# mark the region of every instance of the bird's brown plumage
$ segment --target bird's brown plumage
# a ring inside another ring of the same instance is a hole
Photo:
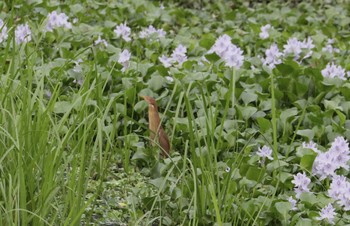
[[[140,96],[148,103],[149,107],[148,111],[149,123],[150,135],[151,143],[154,147],[158,141],[158,143],[162,150],[161,154],[164,156],[168,156],[170,152],[170,143],[167,135],[161,125],[161,121],[159,116],[158,109],[155,99],[151,97],[147,96]]]

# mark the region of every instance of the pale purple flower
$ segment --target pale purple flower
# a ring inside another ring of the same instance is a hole
[[[8,36],[7,31],[7,27],[4,23],[2,19],[0,19],[0,43],[1,43],[6,40]]]
[[[131,41],[130,34],[131,36],[131,31],[130,27],[127,26],[125,22],[124,24],[121,24],[117,26],[116,27],[114,31],[119,39],[119,37],[121,37],[126,41],[128,42]]]
[[[165,37],[166,33],[163,29],[155,29],[151,24],[148,28],[144,28],[140,33],[140,35],[139,33],[140,38],[148,38],[154,34],[158,34],[157,35],[158,38],[162,38]]]
[[[303,148],[307,148],[310,149],[319,154],[320,153],[322,152],[319,150],[318,151],[317,144],[315,142],[311,141],[307,143],[305,142],[303,142],[302,145]]]
[[[227,50],[223,58],[225,62],[225,65],[232,68],[240,68],[243,64],[244,59],[243,52],[241,49],[236,46],[232,44]]]
[[[279,51],[278,47],[275,43],[271,45],[269,49],[266,49],[265,53],[266,57],[265,59],[262,59],[263,65],[266,65],[270,68],[274,68],[275,66],[276,65],[282,63],[282,62],[281,58],[283,54]]]
[[[303,40],[303,42],[301,42],[301,47],[305,53],[305,57],[304,55],[303,59],[307,58],[311,56],[313,52],[312,49],[316,46],[313,44],[313,40],[309,37],[308,38]]]
[[[297,200],[293,199],[294,198],[290,196],[288,199],[288,200],[291,204],[292,205],[291,210],[297,210],[296,203],[297,205]]]
[[[301,46],[301,42],[296,38],[289,38],[286,45],[284,45],[284,52],[283,50],[285,57],[286,55],[290,55],[294,56],[294,58],[296,61],[299,57],[302,51]]]
[[[217,38],[217,39],[214,44],[208,52],[208,53],[212,53],[214,52],[224,60],[226,66],[238,68],[240,68],[243,64],[244,59],[243,52],[240,48],[235,45],[231,43],[231,37],[225,34]]]
[[[340,66],[338,66],[333,63],[328,63],[325,69],[324,68],[321,72],[324,78],[325,77],[330,78],[334,78],[336,77],[342,80],[346,80],[345,75],[345,70]]]
[[[327,44],[323,49],[322,47],[322,51],[324,52],[328,52],[332,54],[333,53],[338,53],[341,51],[337,48],[334,48],[333,46],[334,40],[332,39],[328,39]]]
[[[65,13],[59,13],[59,15],[56,11],[52,11],[54,12],[49,13],[47,17],[48,21],[46,26],[46,30],[49,31],[54,31],[52,30],[59,27],[63,27],[68,29],[72,28],[72,24],[69,22],[68,21],[69,18],[68,17]]]
[[[295,178],[292,181],[292,182],[294,185],[294,190],[296,193],[296,197],[299,198],[300,198],[300,195],[304,192],[308,192],[311,190],[308,187],[309,183],[310,185],[311,180],[306,175],[304,171],[303,174],[299,173],[298,174],[293,176]]]
[[[335,200],[339,200],[343,198],[343,195],[347,192],[350,187],[350,186],[349,182],[346,181],[346,177],[345,177],[342,175],[335,175],[332,180],[332,184],[331,182],[330,187],[328,190],[328,195]]]
[[[95,40],[94,44],[97,45],[101,43],[106,47],[108,46],[108,44],[106,40],[105,39],[101,39],[101,35],[100,37],[99,35],[97,40]]]
[[[22,24],[18,26],[17,27],[15,31],[15,39],[17,44],[26,43],[30,41],[31,41],[31,31],[28,24]]]
[[[343,168],[347,170],[349,169],[348,163],[350,159],[350,153],[348,143],[349,142],[342,137],[337,137],[332,143],[331,147],[328,151],[323,153],[319,153],[316,157],[314,161],[312,172],[316,175],[320,177],[320,181],[328,177],[330,177],[335,176],[336,172],[335,171],[340,168]]]
[[[327,206],[322,209],[321,210],[319,214],[320,214],[320,217],[315,218],[318,220],[327,220],[328,223],[333,224],[334,224],[334,218],[336,214],[335,209],[330,202]]]
[[[165,68],[171,67],[172,65],[173,59],[168,57],[164,55],[162,55],[162,56],[158,58],[161,63],[162,63]]]
[[[268,30],[271,29],[271,25],[269,24],[266,25],[261,27],[261,32],[259,33],[259,37],[262,39],[267,39],[269,36]]]
[[[119,56],[118,63],[122,64],[123,65],[122,72],[123,72],[127,69],[129,65],[129,61],[131,56],[131,53],[126,49],[124,50],[123,50]]]
[[[302,42],[300,41],[296,38],[292,38],[288,39],[287,43],[288,44],[284,45],[284,56],[292,55],[296,61],[299,60],[300,56],[301,57],[303,58],[300,60],[310,57],[312,54],[312,50],[315,46],[314,47],[313,41],[309,36],[308,38],[303,40]]]
[[[302,173],[298,173],[298,174],[293,176],[294,180],[293,178],[292,182],[295,186],[296,187],[300,187],[307,188],[308,184],[309,185],[311,181],[306,175],[304,171],[302,175]]]
[[[187,51],[186,47],[182,46],[184,45],[179,44],[176,48],[171,55],[172,60],[178,63],[179,66],[181,66],[187,59],[186,53]]]
[[[265,145],[261,148],[258,148],[258,150],[257,155],[263,158],[267,157],[268,159],[273,160],[272,155],[272,149]]]

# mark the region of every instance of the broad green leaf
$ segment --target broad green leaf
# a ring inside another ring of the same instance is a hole
[[[70,103],[66,101],[58,101],[57,103],[56,101],[53,112],[57,114],[64,113],[65,113],[71,110],[72,106],[71,103]]]
[[[308,138],[309,141],[313,140],[314,135],[315,135],[313,130],[307,129],[303,129],[305,130],[298,130],[297,133],[298,135]]]
[[[261,133],[264,133],[271,128],[271,124],[270,120],[268,120],[264,118],[259,118],[255,119],[257,120],[260,130]]]
[[[148,82],[149,88],[154,91],[156,91],[162,88],[165,83],[166,83],[164,78],[163,77],[158,75],[154,75]]]
[[[304,155],[301,159],[300,163],[300,167],[303,169],[305,169],[310,172],[312,171],[312,167],[315,159],[317,155],[316,153],[313,155]]]
[[[287,220],[290,217],[288,213],[291,209],[292,206],[290,202],[277,202],[276,204],[275,202],[275,207],[280,216],[282,217],[283,221]]]

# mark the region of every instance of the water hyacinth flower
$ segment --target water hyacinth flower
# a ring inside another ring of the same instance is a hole
[[[72,28],[72,24],[69,22],[68,21],[69,17],[64,13],[59,13],[59,14],[55,11],[52,12],[47,15],[48,21],[46,26],[46,30],[51,32],[54,29],[59,27],[63,27],[68,29]]]
[[[162,55],[162,56],[158,58],[161,63],[162,63],[165,68],[171,67],[172,65],[172,58],[170,58],[164,55]]]
[[[214,44],[211,48],[208,53],[212,53],[214,52],[224,60],[226,66],[233,68],[233,67],[239,69],[243,64],[244,59],[243,52],[240,48],[235,45],[231,43],[231,39],[228,35],[224,34],[217,39]]]
[[[279,64],[283,63],[282,62],[281,58],[283,54],[279,51],[278,47],[275,43],[271,45],[269,49],[266,49],[265,53],[266,57],[265,59],[262,59],[262,63],[272,69],[275,68],[275,65]]]
[[[172,58],[173,62],[177,62],[179,66],[183,66],[182,65],[186,60],[187,62],[187,58],[186,54],[187,50],[183,45],[179,44],[175,49],[171,55],[171,60]]]
[[[129,61],[131,56],[131,53],[126,49],[122,51],[119,57],[118,62],[119,63],[123,65],[123,67],[121,71],[123,72],[127,69],[129,65]]]
[[[186,54],[187,50],[186,47],[181,44],[179,44],[172,53],[170,58],[164,55],[158,58],[163,65],[163,66],[167,68],[171,66],[175,63],[176,63],[181,67],[184,62],[187,61],[187,57]]]
[[[350,184],[346,179],[346,177],[337,175],[335,176],[334,176],[328,192],[329,197],[330,197],[337,201],[338,204],[342,207],[343,207],[343,210],[348,211],[350,210]]]
[[[327,44],[323,49],[322,47],[322,51],[324,52],[328,52],[332,54],[333,53],[338,53],[341,51],[337,48],[335,48],[333,47],[334,39],[328,39]]]
[[[122,23],[124,24],[121,24],[117,26],[116,27],[114,31],[119,39],[119,37],[121,37],[126,41],[128,42],[131,41],[130,34],[131,36],[131,31],[130,27],[127,26],[126,23]]]
[[[332,182],[328,190],[328,195],[335,200],[339,200],[343,199],[346,194],[349,193],[350,183],[347,181],[345,176],[341,175],[337,175],[332,178]]]
[[[322,209],[321,210],[319,214],[320,214],[320,217],[315,218],[318,220],[327,220],[328,223],[333,224],[334,224],[334,218],[336,214],[335,209],[330,202],[327,206]]]
[[[328,63],[325,69],[322,70],[321,73],[325,78],[334,78],[336,77],[342,80],[346,80],[345,74],[345,70],[340,66],[335,65],[333,62],[332,63]]]
[[[259,37],[262,39],[267,39],[269,36],[268,30],[271,29],[271,25],[269,24],[266,25],[261,27],[261,32],[259,33]]]
[[[292,181],[295,187],[294,186],[294,190],[296,193],[296,197],[299,198],[300,198],[300,195],[304,192],[308,192],[311,190],[308,187],[309,183],[310,184],[311,181],[306,175],[304,171],[303,174],[299,173],[298,174],[293,176],[295,178]]]
[[[317,144],[315,142],[311,141],[307,143],[305,142],[303,142],[302,145],[303,148],[307,148],[312,150],[317,153],[321,153],[321,151],[317,149]]]
[[[26,43],[30,41],[31,41],[31,31],[28,24],[26,23],[27,24],[22,24],[18,26],[17,27],[15,31],[15,39],[17,44]]]
[[[6,40],[8,36],[7,31],[7,27],[4,23],[2,19],[0,19],[0,43],[1,43]]]
[[[284,45],[284,52],[283,50],[284,56],[292,55],[296,61],[299,60],[303,53],[303,58],[300,60],[310,57],[312,54],[312,49],[315,47],[311,38],[309,36],[308,38],[303,40],[302,42],[300,41],[296,38],[292,38],[288,39],[287,43],[288,44]]]
[[[105,39],[101,39],[101,35],[100,37],[99,35],[97,40],[95,40],[94,44],[97,45],[101,43],[106,47],[108,46],[108,44],[106,40]]]
[[[265,158],[265,157],[271,160],[273,160],[272,155],[272,149],[265,145],[260,149],[259,147],[258,150],[257,155],[263,158]]]
[[[315,158],[312,171],[314,175],[316,175],[320,177],[320,181],[328,177],[330,178],[335,175],[337,169],[343,168],[347,170],[349,169],[348,163],[350,159],[350,153],[347,140],[346,140],[342,137],[337,137],[332,143],[331,147],[328,151],[323,153],[319,153]]]
[[[293,199],[294,198],[290,196],[288,199],[288,200],[291,204],[292,205],[291,210],[297,210],[296,203],[297,205],[297,200]]]
[[[142,30],[139,35],[140,38],[147,38],[153,35],[153,34],[157,34],[158,38],[162,38],[165,37],[166,33],[163,29],[155,29],[151,24],[149,27]]]

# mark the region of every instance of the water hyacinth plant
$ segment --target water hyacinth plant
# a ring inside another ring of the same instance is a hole
[[[251,2],[243,1],[163,1],[67,1],[0,1],[0,74],[0,225],[350,225],[350,182],[349,178],[350,100],[350,60],[347,56],[350,41],[348,1],[297,1],[282,3],[275,1]],[[155,98],[163,131],[168,135],[171,148],[170,156],[159,158],[159,144],[151,145],[152,132],[149,128],[148,105],[140,96]]]

